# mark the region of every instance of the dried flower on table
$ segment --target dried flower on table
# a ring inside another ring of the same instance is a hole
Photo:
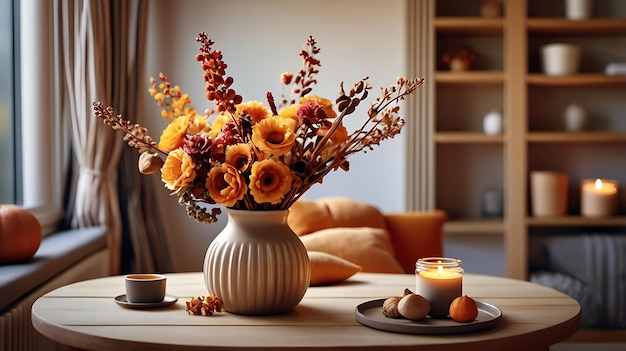
[[[188,301],[186,303],[186,311],[191,315],[203,315],[210,316],[217,312],[222,312],[222,303],[221,299],[214,294],[212,294],[208,296],[193,297]]]

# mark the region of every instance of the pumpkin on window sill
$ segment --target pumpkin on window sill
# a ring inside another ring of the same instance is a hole
[[[464,47],[459,48],[451,49],[444,51],[441,57],[442,62],[448,66],[449,70],[457,72],[467,71],[471,69],[471,64],[477,60],[477,56],[471,49]]]
[[[16,205],[0,204],[0,264],[14,263],[27,260],[33,257],[41,244],[42,236],[42,231],[41,226],[37,218],[29,211]]]

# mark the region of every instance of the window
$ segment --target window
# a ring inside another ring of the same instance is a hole
[[[0,159],[0,167],[3,171],[0,174],[0,203],[10,204],[17,203],[17,189],[16,182],[17,178],[16,161],[16,137],[15,133],[16,129],[14,117],[16,113],[16,99],[18,95],[15,88],[16,76],[15,53],[17,52],[14,37],[14,29],[18,24],[14,22],[12,1],[2,1],[0,4],[0,43],[7,43],[0,46]]]
[[[52,2],[48,0],[10,0],[0,2],[0,39],[2,43],[12,43],[12,45],[0,45],[0,151],[0,203],[16,203],[32,211],[38,218],[45,234],[55,231],[62,212],[63,176],[66,165],[67,144],[68,138],[64,136],[59,109],[59,90],[54,71],[56,65],[53,54],[54,40]]]

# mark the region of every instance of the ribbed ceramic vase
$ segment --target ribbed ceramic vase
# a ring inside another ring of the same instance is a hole
[[[223,300],[223,309],[232,313],[247,315],[273,315],[289,312],[302,300],[310,281],[310,264],[306,248],[287,223],[288,210],[282,211],[253,211],[228,209],[228,223],[212,242],[206,252],[203,268],[205,283],[209,293],[214,293]]]

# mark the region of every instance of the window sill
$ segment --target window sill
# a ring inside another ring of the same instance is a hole
[[[0,266],[0,306],[0,314],[6,311],[23,296],[34,290],[52,278],[66,270],[85,258],[106,247],[106,228],[102,226],[64,231],[45,236],[35,256],[30,260],[25,262]]]

